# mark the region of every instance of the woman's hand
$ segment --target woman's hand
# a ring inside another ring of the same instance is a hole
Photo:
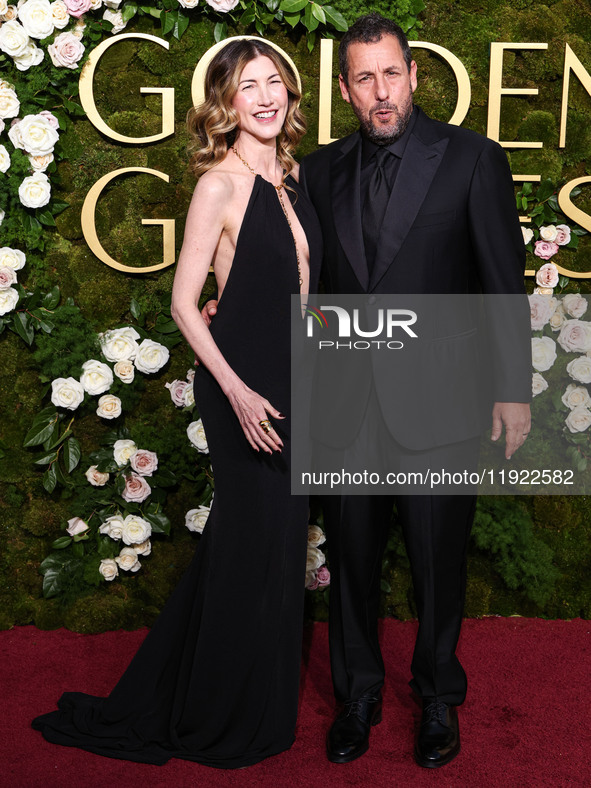
[[[249,388],[241,380],[238,385],[225,393],[239,421],[247,440],[256,451],[262,450],[267,453],[271,454],[275,451],[282,452],[283,442],[272,426],[260,424],[268,420],[270,416],[276,419],[282,419],[286,417],[275,409],[270,402]],[[267,426],[268,431],[263,428]]]

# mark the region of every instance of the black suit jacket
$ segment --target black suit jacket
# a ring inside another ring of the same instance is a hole
[[[328,294],[524,294],[525,248],[517,216],[511,175],[505,153],[498,144],[474,132],[430,119],[417,107],[418,116],[404,152],[378,241],[378,250],[371,278],[368,272],[362,235],[360,181],[361,135],[357,132],[309,155],[301,162],[300,177],[320,217],[324,240],[323,281]],[[462,380],[461,384],[418,403],[416,389],[401,375],[401,386],[385,390],[380,385],[380,364],[392,362],[376,353],[373,370],[385,420],[394,438],[410,449],[423,449],[475,436],[483,429],[481,409],[472,407],[477,391],[476,370],[473,381]],[[529,355],[529,313],[525,296],[522,309],[498,322],[491,401],[524,402],[531,400],[531,367],[522,360]],[[455,320],[448,335],[440,334],[436,355],[443,368],[451,359],[461,357],[458,370],[469,369],[482,355],[476,322],[458,327]],[[348,428],[337,440],[344,445],[355,437],[360,426],[371,387],[370,373],[360,376],[358,369],[347,390],[353,392],[343,405],[349,412]],[[427,413],[432,425],[417,439],[414,419]],[[517,363],[515,355],[502,352],[511,337],[523,347]],[[329,423],[324,431],[327,442],[335,444]],[[331,380],[329,366],[324,364],[326,385]]]

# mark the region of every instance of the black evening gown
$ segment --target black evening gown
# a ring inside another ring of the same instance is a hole
[[[161,765],[173,756],[216,767],[235,768],[249,765],[289,748],[293,742],[297,712],[307,535],[307,497],[290,495],[289,457],[290,369],[290,295],[299,291],[294,241],[273,185],[257,175],[238,238],[233,264],[211,330],[225,358],[247,385],[265,397],[287,418],[275,425],[284,442],[284,450],[271,456],[251,449],[228,402],[212,375],[201,365],[195,370],[195,395],[208,439],[216,487],[211,513],[192,562],[121,679],[106,699],[70,691],[62,695],[56,711],[37,717],[32,724],[51,742],[80,748],[106,756]],[[298,185],[290,177],[288,193],[309,242],[312,289],[317,280],[321,249],[320,229],[313,209]]]

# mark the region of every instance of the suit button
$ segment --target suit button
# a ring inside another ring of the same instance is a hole
[[[367,300],[367,303],[370,305],[374,305],[377,301],[377,297],[374,295],[370,295]]]

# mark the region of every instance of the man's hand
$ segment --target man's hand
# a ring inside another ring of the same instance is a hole
[[[201,311],[201,316],[207,327],[211,325],[212,318],[214,317],[217,312],[218,300],[212,299],[205,303]],[[199,359],[197,355],[195,355],[194,363],[195,367],[199,365]]]
[[[518,403],[496,402],[493,406],[491,439],[496,442],[502,434],[503,424],[505,428],[505,440],[506,444],[505,455],[506,459],[510,459],[515,452],[524,442],[531,429],[530,405],[526,403]]]

